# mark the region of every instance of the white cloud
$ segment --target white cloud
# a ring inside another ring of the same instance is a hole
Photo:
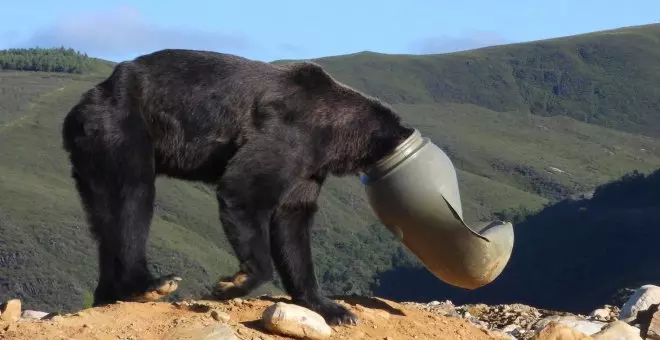
[[[250,40],[245,36],[238,33],[231,33],[213,32],[186,28],[164,27],[151,24],[133,7],[122,6],[105,12],[92,12],[59,19],[54,24],[37,30],[25,41],[21,45],[28,47],[56,47],[60,46],[71,47],[94,56],[111,56],[132,55],[149,52],[164,48],[179,48],[200,49],[221,51],[232,50],[243,50],[250,47]]]
[[[435,53],[447,53],[467,50],[484,47],[509,43],[509,41],[498,34],[493,32],[483,31],[471,31],[464,32],[457,36],[440,35],[416,41],[411,44],[411,48],[418,53],[430,54]]]

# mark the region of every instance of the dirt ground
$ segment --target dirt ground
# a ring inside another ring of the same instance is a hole
[[[199,328],[223,322],[215,320],[211,315],[213,310],[226,312],[230,317],[228,324],[238,339],[260,340],[291,339],[271,333],[264,329],[260,321],[263,310],[277,301],[288,302],[287,297],[262,297],[245,300],[219,301],[206,301],[202,300],[179,303],[158,302],[148,303],[122,303],[101,307],[86,309],[79,312],[55,317],[50,320],[23,320],[14,323],[0,322],[0,339],[96,339],[100,340],[113,339],[137,340],[176,339],[175,332],[187,329]],[[358,297],[343,297],[334,299],[350,308],[360,319],[360,325],[334,326],[331,339],[383,339],[392,340],[407,339],[466,340],[497,339],[485,331],[479,329],[462,319],[442,316],[413,307],[382,299]]]

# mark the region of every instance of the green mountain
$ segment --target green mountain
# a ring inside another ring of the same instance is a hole
[[[660,69],[655,61],[660,59],[660,24],[522,44],[516,44],[443,55],[383,55],[369,52],[317,59],[337,79],[391,103],[404,119],[444,149],[457,167],[463,205],[467,220],[485,219],[500,214],[517,220],[561,199],[595,190],[597,186],[636,170],[646,173],[660,167]],[[80,308],[93,289],[97,273],[95,247],[86,228],[60,140],[60,121],[82,93],[111,72],[109,64],[95,59],[93,67],[82,73],[0,70],[0,281],[0,301],[13,296],[22,298],[27,308],[50,310]],[[355,178],[330,179],[323,191],[312,241],[318,276],[327,294],[374,293],[381,283],[378,274],[419,264],[376,219],[367,204],[361,186]],[[150,243],[150,259],[154,273],[179,272],[185,279],[173,298],[202,295],[219,276],[233,274],[237,265],[220,227],[214,193],[203,185],[162,178],[157,182],[157,202]],[[277,280],[255,293],[278,291]]]

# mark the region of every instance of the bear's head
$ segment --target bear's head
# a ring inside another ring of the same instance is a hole
[[[335,79],[318,64],[311,62],[296,62],[284,67],[286,99],[290,119],[304,124],[309,130],[315,143],[320,149],[331,173],[338,175],[351,173],[356,174],[378,161],[413,133],[414,129],[403,124],[399,116],[392,107],[376,98],[365,94]]]

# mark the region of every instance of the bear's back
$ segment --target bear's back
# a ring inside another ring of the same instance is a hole
[[[226,77],[239,76],[246,78],[253,76],[259,76],[272,75],[282,71],[275,66],[264,62],[249,59],[236,55],[225,53],[199,50],[179,49],[165,49],[140,56],[134,59],[132,63],[138,66],[146,73],[152,76],[164,75],[165,76],[177,76],[197,78],[204,78],[204,76],[212,76],[216,79],[221,79]]]

